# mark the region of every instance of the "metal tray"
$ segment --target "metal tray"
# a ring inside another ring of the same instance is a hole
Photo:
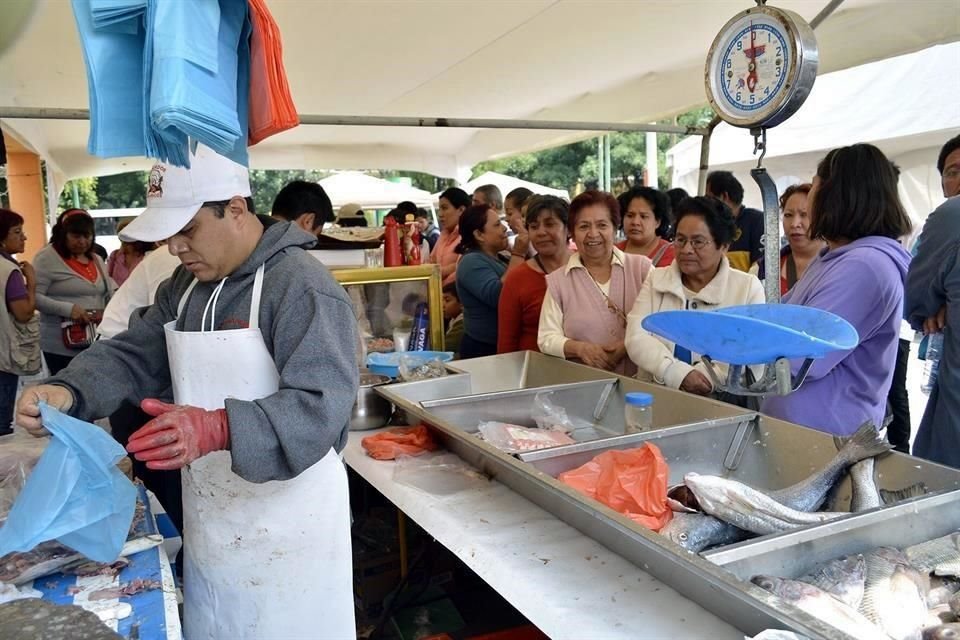
[[[742,580],[749,580],[753,575],[764,574],[792,578],[803,575],[817,565],[840,556],[865,552],[882,545],[901,548],[946,535],[960,529],[960,492],[955,491],[915,499],[881,509],[859,514],[840,520],[783,534],[765,537],[763,541],[748,545],[738,544],[704,554],[709,559]]]

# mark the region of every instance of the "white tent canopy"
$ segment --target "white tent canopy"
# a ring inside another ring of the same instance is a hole
[[[517,188],[526,188],[538,195],[553,195],[569,201],[570,197],[566,190],[548,187],[495,172],[486,172],[476,178],[469,181],[460,187],[470,195],[480,186],[491,184],[496,185],[505,198],[509,192]]]
[[[287,0],[269,5],[283,34],[285,63],[298,111],[305,114],[503,118],[623,122],[650,122],[704,103],[703,63],[712,38],[731,16],[755,4],[750,0],[681,1],[669,0],[599,3],[582,0],[525,0],[521,2],[422,0],[372,0],[368,2],[315,2]],[[252,148],[252,167],[277,169],[368,168],[416,170],[466,180],[469,167],[479,161],[560,144],[590,135],[568,131],[300,126]],[[955,0],[847,0],[817,29],[823,73],[960,39],[960,21]],[[87,108],[87,90],[84,66],[69,1],[46,1],[17,42],[0,57],[0,107]],[[146,159],[98,159],[86,154],[87,122],[78,121],[3,120],[4,130],[48,160],[58,180],[146,168]],[[828,0],[779,0],[777,4],[812,20]]]
[[[411,201],[420,206],[431,210],[434,199],[430,192],[402,184],[392,182],[359,172],[347,171],[336,173],[319,181],[331,200],[335,210],[347,203],[354,203],[369,209],[392,209],[401,201]]]
[[[953,43],[819,77],[808,100],[790,120],[768,132],[767,151],[763,163],[781,191],[790,184],[810,181],[818,163],[829,149],[861,142],[870,142],[882,149],[901,169],[900,192],[905,205],[914,222],[919,222],[943,200],[936,163],[940,148],[949,138],[960,133],[960,43]],[[748,131],[723,124],[716,128],[711,138],[709,164],[711,169],[733,170],[745,187],[745,204],[760,206],[760,192],[748,172],[758,163],[753,153],[753,139]],[[700,160],[700,139],[691,136],[667,151],[668,164],[672,165],[673,185],[696,193]]]

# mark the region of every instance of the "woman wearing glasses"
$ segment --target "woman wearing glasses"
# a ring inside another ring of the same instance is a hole
[[[639,366],[638,378],[654,381],[669,387],[701,395],[713,393],[713,386],[698,355],[642,329],[641,322],[647,315],[661,311],[688,309],[707,310],[722,307],[765,302],[761,282],[753,275],[732,269],[726,256],[727,249],[734,240],[737,229],[730,209],[717,199],[702,196],[682,200],[675,210],[676,232],[674,243],[676,258],[670,266],[655,269],[644,284],[629,314],[625,343],[629,357]]]
[[[546,276],[547,291],[544,297],[539,323],[538,344],[542,353],[581,362],[587,365],[632,376],[638,368],[627,356],[624,344],[626,316],[652,267],[651,261],[645,256],[625,254],[614,246],[614,234],[620,223],[620,210],[616,199],[608,193],[592,190],[581,194],[572,201],[569,208],[568,224],[578,250],[565,265]]]

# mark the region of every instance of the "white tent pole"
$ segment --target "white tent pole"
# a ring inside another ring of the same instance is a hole
[[[418,117],[354,116],[301,114],[299,118],[302,125],[416,127],[499,129],[565,130],[588,131],[627,131],[669,133],[688,135],[704,135],[704,128],[636,123],[510,119],[485,119]],[[70,109],[0,106],[0,119],[83,120],[89,120],[89,109]]]
[[[657,134],[654,132],[647,132],[645,136],[645,155],[648,185],[656,189],[659,189],[658,160],[658,151]]]
[[[604,165],[603,163],[604,171],[604,190],[608,192],[612,192],[611,171],[611,137],[609,133],[602,137],[604,141]]]
[[[600,191],[604,190],[604,164],[603,141],[603,136],[599,136],[597,139],[597,152],[598,156],[597,173],[597,187]]]

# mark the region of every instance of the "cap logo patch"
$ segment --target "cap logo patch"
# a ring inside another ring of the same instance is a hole
[[[166,167],[163,165],[157,164],[159,165],[154,165],[150,172],[148,180],[147,197],[150,198],[163,198],[163,180]]]

